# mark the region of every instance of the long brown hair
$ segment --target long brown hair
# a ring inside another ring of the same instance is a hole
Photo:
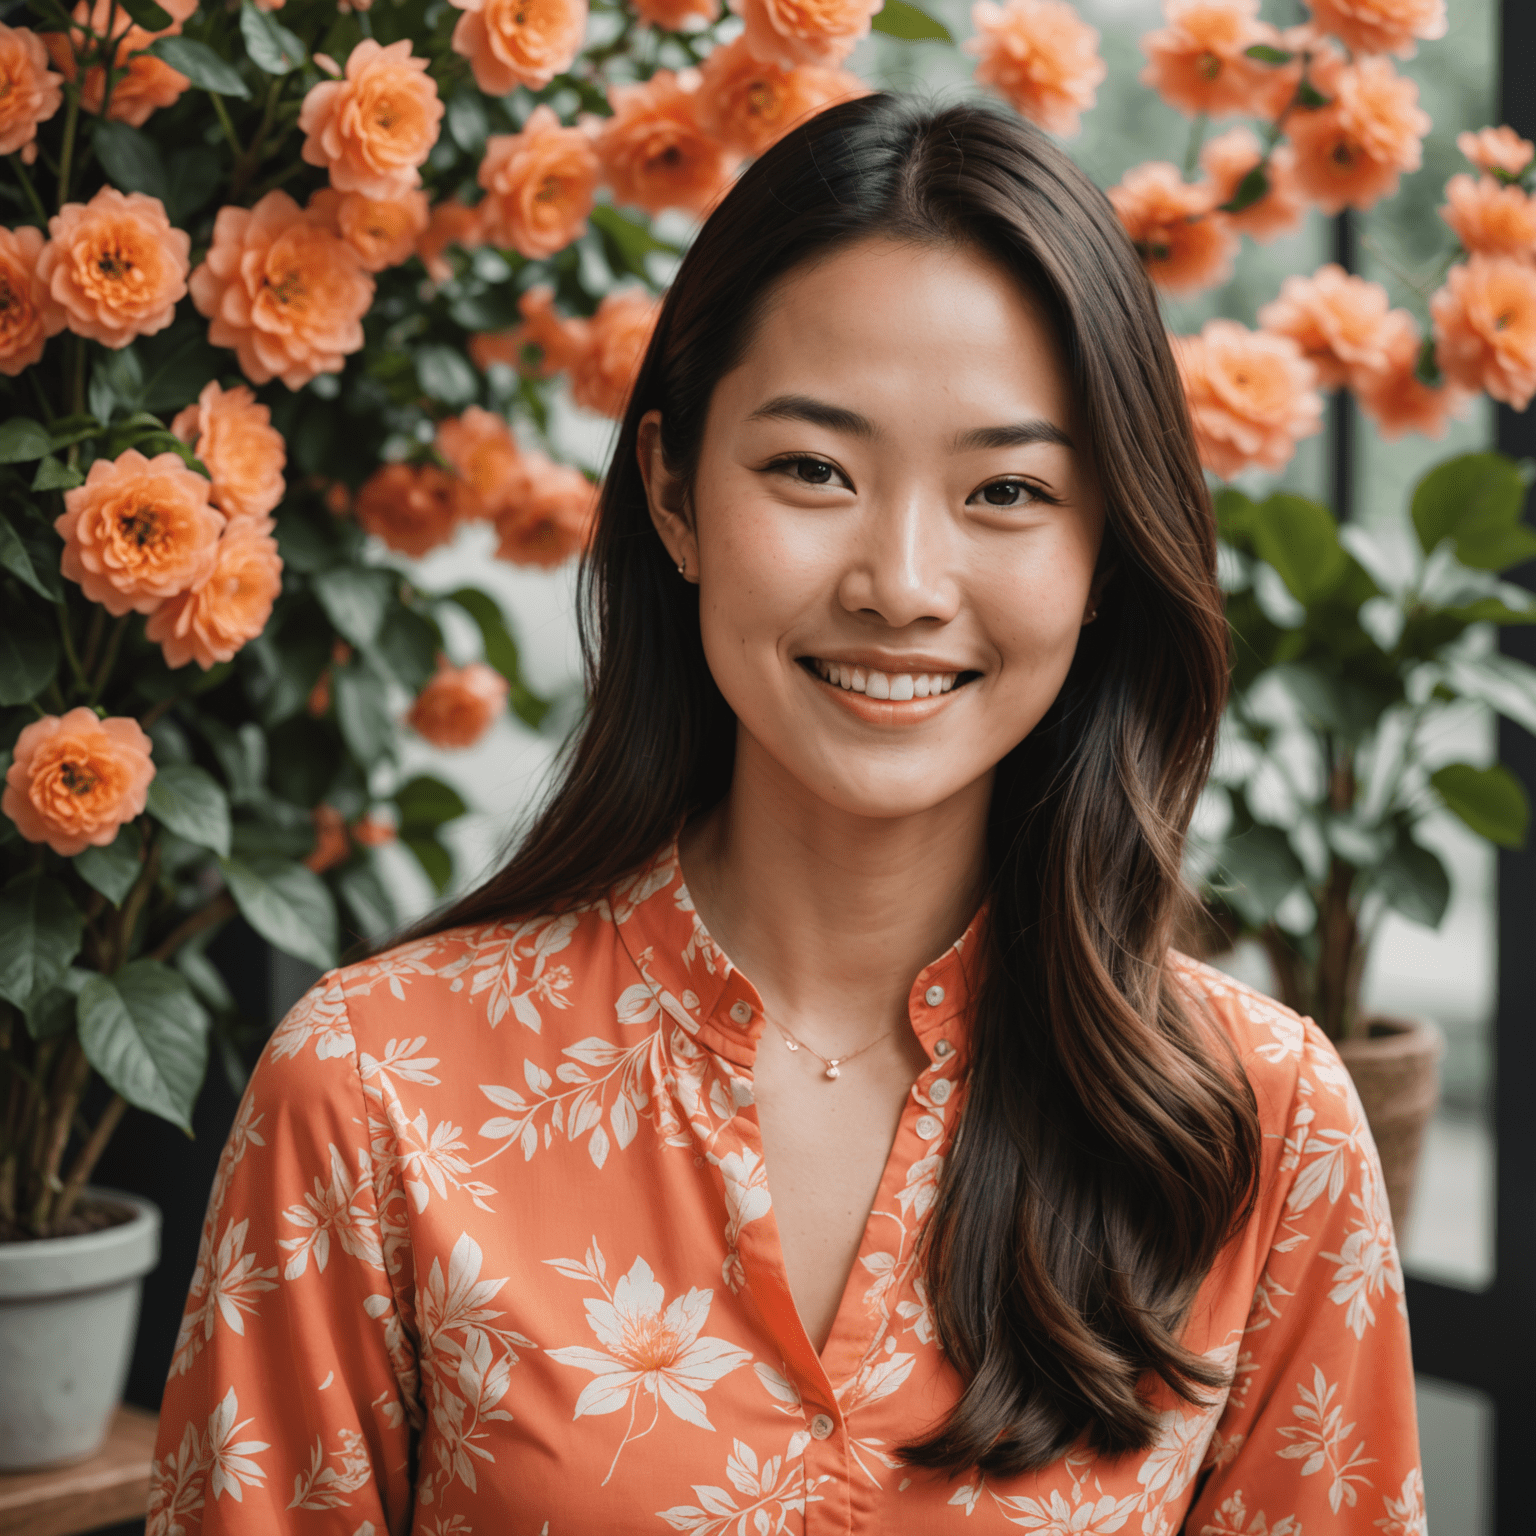
[[[1133,249],[1103,195],[1041,134],[1017,119],[970,104],[937,109],[877,94],[832,108],[788,135],[749,169],[702,228],[674,280],[627,406],[580,591],[589,709],[549,797],[505,868],[419,931],[565,908],[593,899],[653,856],[686,818],[719,802],[731,785],[736,721],[705,664],[696,602],[653,531],[635,455],[640,417],[659,409],[666,461],[686,478],[696,463],[711,392],[743,352],[770,286],[800,264],[864,237],[972,245],[1003,264],[1052,314],[1107,511],[1105,550],[1113,580],[1052,710],[998,768],[989,824],[990,911],[966,1107],[924,1235],[923,1259],[939,1340],[965,1387],[947,1421],[901,1451],[915,1465],[1009,1475],[1048,1464],[1081,1438],[1111,1454],[1149,1446],[1157,1423],[1146,1390],[1156,1376],[1189,1402],[1223,1378],[1177,1337],[1197,1287],[1252,1202],[1260,1143],[1252,1089],[1215,1034],[1187,1009],[1167,969],[1187,823],[1206,775],[1226,690],[1227,646],[1210,505],[1156,300]]]

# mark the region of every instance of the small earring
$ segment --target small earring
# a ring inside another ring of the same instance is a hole
[[[679,574],[686,579],[687,571],[686,561],[679,561],[677,567]]]
[[[1096,605],[1088,614],[1085,620],[1085,624],[1094,622],[1097,619],[1099,611]]]

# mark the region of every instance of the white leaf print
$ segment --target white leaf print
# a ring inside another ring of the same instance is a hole
[[[230,1387],[208,1420],[206,1457],[210,1471],[209,1485],[216,1500],[226,1493],[236,1502],[243,1502],[242,1486],[261,1487],[266,1473],[252,1457],[270,1448],[268,1443],[251,1440],[236,1442],[233,1437],[253,1420],[249,1418],[237,1421],[238,1403],[234,1387]]]
[[[599,1037],[593,1036],[563,1047],[562,1054],[593,1067],[603,1067],[611,1065],[628,1054],[628,1049],[604,1040]]]
[[[764,1363],[758,1362],[753,1365],[754,1372],[765,1389],[779,1402],[797,1411],[801,1405],[801,1395],[796,1387],[782,1374]]]
[[[628,1146],[638,1131],[638,1117],[634,1107],[627,1095],[621,1093],[616,1097],[610,1112],[610,1119],[618,1145],[622,1149]]]
[[[626,1025],[644,1024],[654,1018],[659,1011],[659,1004],[653,990],[643,982],[627,987],[616,1002],[616,1014],[619,1023]]]
[[[1399,1497],[1395,1499],[1389,1494],[1383,1495],[1385,1515],[1373,1523],[1388,1536],[1428,1536],[1427,1518],[1425,1509],[1423,1480],[1419,1469],[1415,1466],[1404,1478]]]
[[[609,1152],[609,1141],[605,1130],[599,1125],[592,1133],[588,1142],[588,1149],[593,1162],[598,1168],[602,1168]]]
[[[534,1092],[541,1095],[547,1092],[552,1085],[552,1079],[549,1073],[545,1071],[530,1059],[525,1059],[524,1065],[525,1079],[530,1089]]]
[[[526,1100],[520,1092],[507,1087],[481,1084],[480,1088],[482,1092],[501,1108],[524,1110],[527,1106]]]

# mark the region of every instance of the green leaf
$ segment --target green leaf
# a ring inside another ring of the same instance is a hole
[[[0,424],[0,464],[22,463],[35,461],[48,453],[52,445],[49,432],[36,421],[26,417],[14,417]]]
[[[1349,566],[1348,556],[1339,541],[1337,525],[1331,512],[1320,504],[1295,495],[1278,492],[1255,509],[1253,542],[1258,555],[1276,570],[1292,594],[1308,607],[1329,595],[1342,580]]]
[[[1297,103],[1303,108],[1311,110],[1320,108],[1328,105],[1331,99],[1318,90],[1309,80],[1303,79],[1298,89],[1297,96]]]
[[[236,69],[205,44],[177,35],[159,37],[146,51],[170,65],[188,78],[193,86],[218,94],[245,99],[251,94]]]
[[[1502,847],[1516,849],[1524,847],[1529,823],[1529,806],[1524,788],[1514,774],[1499,763],[1483,770],[1465,763],[1452,763],[1431,774],[1431,782],[1449,808],[1473,831]]]
[[[249,720],[235,730],[210,716],[199,718],[198,728],[213,749],[228,785],[231,804],[238,806],[254,803],[263,796],[268,770],[267,736],[258,725]]]
[[[461,407],[474,403],[479,394],[479,379],[476,370],[460,351],[442,344],[432,343],[415,348],[414,360],[420,389],[434,400],[449,407]]]
[[[63,884],[35,872],[13,878],[0,892],[0,996],[22,1009],[58,981],[79,951],[84,921]]]
[[[142,837],[137,827],[130,823],[121,826],[114,841],[105,847],[89,846],[73,858],[73,868],[86,883],[106,897],[115,907],[119,907],[138,878],[142,868]]]
[[[486,662],[511,682],[521,683],[519,650],[506,625],[500,607],[493,598],[478,589],[465,587],[448,594],[446,600],[456,604],[475,622],[481,633]]]
[[[1426,555],[1444,539],[1453,539],[1458,560],[1475,569],[1499,571],[1536,556],[1536,534],[1521,523],[1526,496],[1526,486],[1517,461],[1499,453],[1478,453],[1459,456],[1433,467],[1416,486],[1411,503],[1412,519]]]
[[[933,40],[952,44],[954,39],[947,27],[917,7],[904,0],[885,0],[884,7],[870,19],[873,29],[903,40],[912,41]]]
[[[72,967],[64,972],[59,982],[35,998],[25,1011],[24,1016],[29,1033],[37,1041],[60,1038],[75,1027],[77,1019],[77,1001],[79,993],[95,973]]]
[[[1262,63],[1278,66],[1289,63],[1295,56],[1292,51],[1265,44],[1255,44],[1244,50],[1246,56]]]
[[[334,723],[314,719],[303,712],[284,721],[271,731],[269,740],[270,784],[275,793],[294,805],[311,809],[324,799],[342,767],[343,749]]]
[[[364,659],[333,671],[333,684],[337,721],[347,748],[365,769],[392,758],[398,735],[396,725],[389,707],[387,683]]]
[[[402,687],[414,694],[424,686],[435,670],[435,658],[443,648],[443,638],[437,625],[419,613],[396,603],[388,609],[372,654]]]
[[[204,949],[194,941],[182,946],[173,959],[173,963],[186,979],[201,1002],[210,1009],[219,1012],[234,1013],[237,1006],[221,974],[208,958]]]
[[[59,647],[51,632],[34,622],[23,625],[10,624],[0,629],[0,705],[17,705],[29,702],[53,679],[59,663]]]
[[[141,27],[150,32],[162,31],[172,26],[174,17],[153,0],[119,0],[123,10]]]
[[[308,53],[302,41],[267,13],[247,1],[240,10],[240,28],[248,55],[255,64],[270,76],[284,76],[305,62]]]
[[[1487,622],[1503,626],[1536,624],[1536,602],[1522,608],[1514,608],[1501,598],[1485,597],[1466,604],[1441,610],[1442,616],[1463,625]]]
[[[142,193],[154,197],[169,207],[171,199],[170,177],[159,147],[149,135],[125,123],[106,120],[97,124],[92,137],[97,157],[111,180],[121,191]]]
[[[84,483],[85,477],[76,469],[51,454],[43,457],[31,483],[31,489],[35,491],[64,490],[75,488]]]
[[[445,117],[449,135],[463,152],[477,157],[483,152],[490,129],[490,124],[483,97],[477,88],[466,86],[455,93],[447,102]]]
[[[368,862],[356,862],[341,872],[337,878],[337,885],[360,937],[370,940],[382,938],[394,928],[398,920],[394,905],[378,874]]]
[[[1515,658],[1497,653],[1475,658],[1455,657],[1445,663],[1446,680],[1462,696],[1488,705],[1536,735],[1536,669]]]
[[[224,856],[229,852],[230,830],[230,809],[226,794],[210,774],[192,764],[173,764],[161,765],[150,785],[147,798],[147,809],[174,833],[188,841]]]
[[[1437,929],[1443,918],[1450,899],[1450,878],[1442,862],[1435,853],[1414,841],[1405,829],[1401,829],[1396,843],[1371,873],[1373,886],[1380,891],[1390,906],[1410,920]]]
[[[341,565],[321,572],[313,578],[314,592],[326,614],[343,637],[359,648],[371,647],[378,635],[387,608],[393,597],[396,579],[392,572],[381,568]]]
[[[11,572],[17,579],[47,600],[53,600],[53,594],[39,576],[26,546],[10,522],[0,516],[0,565]]]
[[[1228,202],[1219,206],[1219,212],[1238,213],[1247,209],[1267,195],[1270,189],[1270,180],[1264,166],[1260,164],[1251,169],[1239,182]]]
[[[191,145],[171,152],[167,162],[170,186],[168,208],[173,222],[179,225],[189,222],[209,201],[222,182],[224,170],[217,155],[205,145]],[[201,338],[193,336],[191,342],[199,346]],[[150,403],[159,406],[158,398]]]
[[[589,222],[598,230],[606,245],[612,243],[612,253],[621,265],[642,278],[649,276],[645,258],[656,252],[671,255],[679,255],[679,246],[657,238],[647,226],[628,218],[616,209],[607,205],[597,205],[589,213]]]
[[[399,819],[399,831],[402,836],[424,830],[435,832],[440,826],[465,814],[468,808],[461,796],[452,786],[433,776],[420,775],[403,784],[394,797]]]
[[[1225,486],[1216,491],[1213,501],[1219,537],[1236,548],[1246,551],[1251,547],[1257,504],[1250,497],[1232,487]]]
[[[130,1103],[191,1132],[192,1111],[206,1071],[209,1019],[184,978],[165,964],[148,959],[132,962],[112,976],[93,976],[82,989],[77,1004],[79,1035],[84,1053],[109,1086]]]
[[[1283,901],[1305,878],[1304,869],[1283,829],[1256,824],[1244,832],[1227,840],[1218,853],[1218,863],[1228,880],[1215,886],[1218,892],[1251,926],[1258,928],[1270,921]]]
[[[226,860],[221,864],[228,887],[242,915],[259,934],[283,952],[326,969],[336,964],[337,918],[333,899],[323,880],[301,863],[270,859]]]
[[[414,836],[401,835],[399,842],[412,853],[433,885],[437,895],[443,894],[453,878],[453,861],[451,853],[433,834],[423,834]]]

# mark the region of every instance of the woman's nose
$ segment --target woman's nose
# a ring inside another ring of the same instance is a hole
[[[914,491],[895,502],[871,507],[854,530],[838,595],[847,611],[878,615],[890,627],[900,629],[926,620],[942,622],[954,617],[958,609],[958,587],[953,568],[953,531],[942,504],[936,504],[932,495]]]

